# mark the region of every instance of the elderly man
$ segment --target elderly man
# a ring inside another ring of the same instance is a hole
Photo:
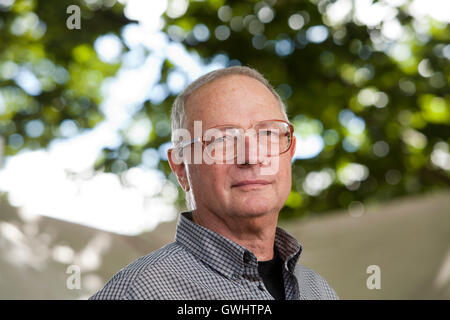
[[[317,273],[297,263],[302,250],[301,245],[289,234],[277,226],[278,215],[288,196],[291,188],[291,161],[294,154],[296,141],[293,135],[293,127],[288,121],[284,105],[276,92],[263,76],[255,70],[247,67],[231,67],[211,72],[201,77],[187,87],[175,100],[172,112],[172,136],[173,148],[168,151],[168,159],[172,169],[185,192],[189,211],[181,213],[174,242],[137,260],[121,270],[92,299],[269,299],[286,300],[309,299],[338,299],[336,293]]]

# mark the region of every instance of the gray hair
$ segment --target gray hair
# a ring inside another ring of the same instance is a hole
[[[234,66],[232,67],[224,68],[212,71],[200,77],[185,88],[181,94],[177,96],[173,104],[171,116],[172,126],[172,143],[173,147],[177,147],[176,135],[175,134],[179,129],[186,128],[186,115],[185,104],[190,95],[203,86],[215,80],[228,75],[244,75],[256,79],[266,86],[273,94],[280,104],[281,110],[286,121],[288,121],[288,117],[286,111],[286,107],[279,95],[271,85],[264,77],[261,73],[254,69],[246,66]],[[191,187],[189,191],[186,192],[186,205],[189,210],[195,210],[196,206],[190,178],[189,167],[185,165],[188,182]]]
[[[286,121],[288,121],[288,117],[286,111],[286,107],[279,95],[268,81],[264,77],[261,73],[254,69],[246,66],[234,66],[232,67],[224,68],[212,71],[202,76],[186,87],[180,95],[178,95],[173,104],[171,116],[172,124],[172,143],[175,148],[176,141],[174,133],[179,129],[186,128],[186,115],[185,104],[190,95],[203,86],[219,78],[229,75],[244,75],[256,79],[266,86],[273,94],[280,104],[281,109]]]

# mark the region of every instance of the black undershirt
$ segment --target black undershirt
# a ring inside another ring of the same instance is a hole
[[[258,269],[259,273],[263,280],[265,286],[268,290],[275,300],[285,300],[285,295],[283,275],[282,273],[283,267],[283,262],[279,256],[276,253],[272,260],[264,261],[258,261]]]

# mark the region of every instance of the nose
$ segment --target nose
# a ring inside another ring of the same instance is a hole
[[[241,165],[258,164],[262,162],[262,158],[258,156],[258,140],[256,135],[251,133],[246,133],[243,137],[244,141],[242,141],[240,148],[238,144],[237,157],[237,164],[243,166]]]

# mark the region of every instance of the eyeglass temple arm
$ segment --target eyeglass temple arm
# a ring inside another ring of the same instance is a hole
[[[179,154],[181,157],[184,148],[188,146],[193,143],[197,142],[201,142],[201,138],[197,137],[198,138],[195,138],[189,141],[187,141],[181,144],[182,145],[178,147],[179,149]]]

